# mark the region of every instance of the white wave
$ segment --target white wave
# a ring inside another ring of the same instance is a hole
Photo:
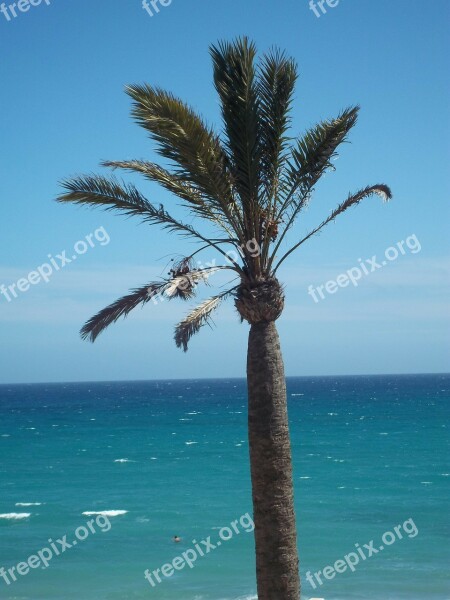
[[[1,437],[8,438],[6,437],[10,437],[10,434],[2,434]]]
[[[307,480],[311,478],[310,476],[303,476],[298,479],[300,479]]]
[[[25,503],[19,502],[14,505],[18,507],[20,506],[23,507],[36,506],[40,506],[43,504],[41,503]]]
[[[125,458],[121,458],[123,459],[115,459],[114,462],[117,463],[124,463],[133,462],[135,461],[130,461],[132,460]]]
[[[83,515],[88,516],[94,516],[99,515],[109,517],[114,517],[123,515],[128,513],[128,511],[126,510],[110,510],[108,511],[86,511],[82,513]]]
[[[199,442],[194,441],[189,441],[184,443],[187,445],[199,444],[197,443]]]
[[[7,513],[3,514],[0,514],[0,519],[13,520],[19,520],[29,518],[31,515],[31,513]]]

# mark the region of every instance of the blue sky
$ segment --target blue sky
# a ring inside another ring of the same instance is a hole
[[[149,138],[129,117],[130,103],[122,88],[128,83],[147,82],[165,87],[190,102],[210,122],[220,128],[219,108],[211,81],[208,44],[246,33],[263,51],[276,44],[298,60],[300,72],[293,115],[293,134],[299,134],[321,119],[335,116],[342,108],[358,102],[362,108],[359,123],[341,152],[336,171],[324,177],[308,210],[298,222],[290,240],[297,239],[322,220],[348,193],[368,184],[387,182],[394,192],[394,200],[385,206],[375,197],[347,213],[292,256],[278,275],[286,286],[287,306],[279,324],[288,375],[307,375],[433,372],[448,371],[449,348],[448,183],[448,45],[446,34],[450,6],[446,0],[344,0],[317,19],[306,0],[174,1],[151,18],[142,8],[140,0],[51,0],[7,20],[0,12],[1,177],[0,182],[0,284],[9,286],[64,250],[72,257],[74,244],[103,226],[111,241],[103,246],[99,241],[51,277],[48,283],[34,285],[10,301],[0,295],[0,382],[16,382],[245,376],[247,326],[241,325],[230,302],[216,315],[214,329],[205,328],[192,342],[190,351],[185,355],[172,343],[173,326],[189,310],[186,304],[149,305],[103,334],[94,345],[79,340],[78,329],[92,314],[127,291],[165,273],[170,255],[186,251],[186,242],[134,220],[54,202],[62,177],[97,170],[100,159],[157,158]],[[408,250],[361,280],[315,303],[307,288],[319,286],[367,260],[415,234],[421,251]],[[176,200],[145,183],[141,188],[154,202],[165,202],[177,216]],[[204,254],[206,262],[217,257]]]

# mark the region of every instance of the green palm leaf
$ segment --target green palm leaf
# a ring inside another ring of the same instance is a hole
[[[218,137],[189,106],[170,93],[147,85],[130,85],[125,89],[134,102],[132,114],[136,121],[149,132],[151,137],[157,144],[157,152],[175,164],[178,176],[188,184],[194,186],[215,209],[220,211],[233,225],[236,235],[240,238],[242,233],[238,226],[239,220],[237,216],[233,216],[234,201],[230,177],[227,166],[227,159]]]
[[[357,122],[359,107],[355,106],[346,109],[339,114],[337,118],[324,121],[309,130],[302,138],[297,141],[297,146],[293,149],[289,165],[283,185],[283,189],[289,191],[277,214],[276,220],[282,221],[285,216],[287,222],[279,236],[268,264],[268,270],[270,270],[276,254],[287,233],[294,223],[298,215],[306,204],[315,185],[327,169],[335,169],[331,161],[337,156],[336,151],[340,144],[346,141],[349,132]]]
[[[262,150],[262,166],[263,172],[262,177],[266,191],[266,195],[269,201],[278,197],[278,188],[280,184],[280,177],[286,161],[288,145],[290,139],[287,135],[291,120],[290,113],[294,90],[298,75],[296,63],[277,50],[264,56],[258,72],[258,90],[260,98]]]
[[[127,160],[125,161],[103,161],[101,166],[109,167],[113,169],[120,169],[142,174],[150,181],[158,183],[168,191],[185,200],[195,206],[204,206],[204,202],[202,194],[192,185],[188,183],[181,177],[170,172],[157,164],[142,160]]]
[[[187,208],[195,214],[215,224],[222,229],[229,235],[233,235],[233,233],[223,219],[223,212],[219,211],[206,200],[200,191],[191,184],[186,182],[183,178],[170,172],[159,165],[147,161],[139,160],[129,160],[127,161],[103,161],[102,166],[109,167],[113,169],[121,169],[141,174],[150,181],[157,183],[173,194],[187,202]]]
[[[291,186],[296,189],[300,187],[303,195],[311,190],[326,170],[334,168],[331,160],[337,156],[336,151],[339,145],[346,141],[348,133],[356,124],[359,110],[359,106],[347,108],[334,119],[324,121],[312,128],[297,142],[297,146],[292,151],[292,157],[288,175]]]
[[[163,227],[181,234],[191,236],[214,247],[214,243],[203,236],[190,225],[182,223],[174,218],[164,209],[163,205],[156,206],[151,203],[131,184],[123,184],[113,177],[109,178],[95,175],[91,176],[82,176],[63,181],[62,185],[68,192],[57,197],[57,201],[64,203],[69,202],[101,207],[107,210],[117,210],[127,215],[133,215],[140,216],[143,220],[152,224],[158,224]]]
[[[373,186],[368,186],[354,194],[349,194],[348,198],[337,207],[322,223],[296,244],[287,252],[283,256],[279,261],[273,271],[275,273],[284,260],[301,245],[318,232],[326,225],[337,218],[337,216],[349,209],[349,208],[358,204],[364,199],[375,194],[379,196],[384,202],[388,202],[392,197],[392,193],[389,187],[384,184],[378,184]]]
[[[260,181],[260,167],[262,152],[260,124],[260,102],[254,61],[256,54],[256,46],[243,37],[232,44],[223,42],[211,47],[210,51],[213,63],[215,86],[220,99],[229,162],[232,166],[232,174],[234,186],[240,198],[245,218],[247,239],[254,237],[254,218],[256,211]]]

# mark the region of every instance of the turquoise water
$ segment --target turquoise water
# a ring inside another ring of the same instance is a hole
[[[0,598],[7,600],[230,600],[255,598],[253,538],[247,518],[242,526],[238,519],[251,510],[246,422],[245,382],[239,379],[190,381],[0,386],[0,566],[8,569],[27,559],[63,535],[73,542],[75,530],[93,518],[83,512],[128,511],[109,518],[110,530],[101,518],[87,538],[50,561],[47,569],[38,567],[8,583],[0,576]],[[374,555],[314,589],[304,577],[303,598],[318,597],[327,600],[448,600],[449,466],[448,440],[450,375],[416,376],[289,378],[288,385],[302,574],[322,570],[373,539],[377,549],[384,533],[412,518],[404,536]],[[144,578],[144,570],[155,571],[210,535],[213,542],[218,540],[220,528],[238,520],[239,533],[196,561],[194,568],[182,568],[153,587]],[[183,537],[179,544],[172,542],[174,534]]]

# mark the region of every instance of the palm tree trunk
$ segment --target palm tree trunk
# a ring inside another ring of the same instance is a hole
[[[251,325],[249,337],[247,371],[249,406],[248,422],[256,549],[256,561],[258,600],[300,600],[300,583],[293,493],[292,464],[287,412],[286,388],[283,362],[277,329],[274,322],[262,322]]]

